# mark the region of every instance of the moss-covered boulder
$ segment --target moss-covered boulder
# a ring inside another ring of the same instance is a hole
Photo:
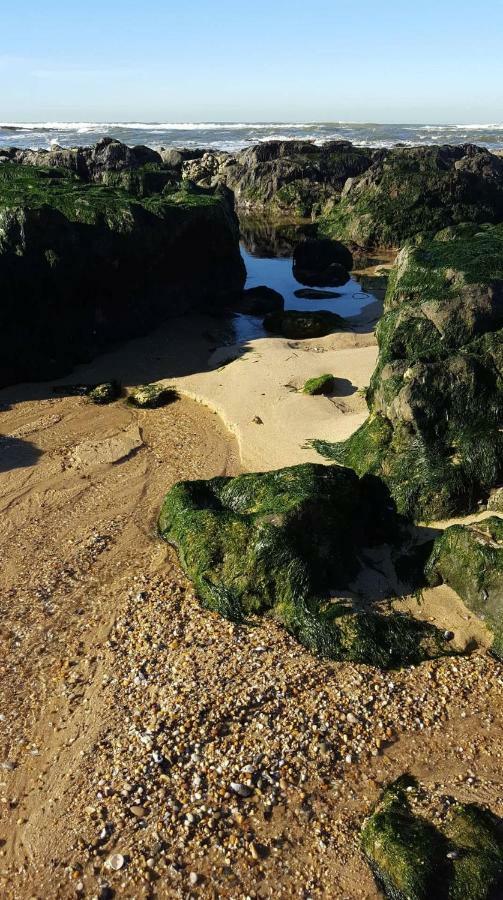
[[[0,164],[0,340],[0,385],[22,380],[45,379],[70,369],[73,364],[85,361],[112,341],[141,333],[174,313],[178,313],[196,304],[216,309],[242,288],[246,276],[240,254],[237,220],[226,202],[211,194],[186,188],[139,199],[119,188],[84,182],[77,177],[61,171],[7,162]]]
[[[497,222],[503,220],[503,160],[484,149],[472,145],[456,146],[397,148],[376,154],[373,163],[364,174],[347,182],[340,201],[320,223],[320,232],[341,240],[351,240],[365,246],[381,246],[400,247],[406,239],[418,234],[432,234],[444,227],[463,222]]]
[[[304,339],[325,336],[337,330],[341,330],[347,327],[344,318],[330,311],[320,310],[309,312],[293,310],[287,310],[268,314],[264,319],[264,327],[266,331],[292,339]]]
[[[493,485],[501,483],[503,463],[503,433],[501,429],[503,402],[503,226],[462,226],[442,232],[420,246],[408,245],[401,251],[390,277],[383,315],[377,329],[379,348],[378,362],[366,395],[371,416],[361,428],[342,445],[315,444],[322,453],[361,473],[370,472],[386,480],[400,512],[416,520],[442,518],[475,510],[478,499],[485,499]]]
[[[309,240],[301,242],[295,249],[293,259],[293,273],[296,280],[305,285],[322,287],[339,286],[346,284],[350,277],[349,272],[353,266],[353,259],[350,250],[338,241],[326,239],[324,240]]]
[[[150,383],[135,387],[128,396],[128,403],[133,406],[144,409],[157,408],[173,402],[178,398],[178,393],[174,388],[158,383]]]
[[[311,395],[324,395],[332,393],[335,385],[335,379],[333,375],[327,373],[307,380],[304,385],[302,391],[304,394]]]
[[[159,534],[178,549],[180,560],[204,606],[238,622],[254,614],[272,613],[304,646],[331,659],[346,659],[389,667],[451,652],[442,635],[433,627],[401,615],[385,615],[370,610],[362,612],[344,603],[330,601],[329,590],[346,587],[359,570],[359,551],[367,544],[390,539],[397,525],[387,493],[372,479],[358,479],[354,472],[337,467],[306,464],[260,474],[178,483],[167,493],[159,518]]]
[[[436,540],[426,567],[426,575],[429,583],[433,585],[444,582],[454,589],[463,600],[470,610],[480,616],[494,633],[493,652],[503,659],[503,519],[493,516],[466,526],[454,525],[447,528]]]
[[[503,835],[495,817],[475,804],[451,804],[446,816],[441,809],[440,824],[433,824],[431,799],[410,776],[404,775],[386,788],[372,813],[363,826],[361,837],[362,847],[379,885],[390,900],[488,900],[499,895],[492,892],[502,885],[503,869]]]

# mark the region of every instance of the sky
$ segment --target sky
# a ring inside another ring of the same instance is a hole
[[[87,0],[84,4],[58,0],[24,0],[22,5],[4,3],[0,29],[0,122],[72,121],[203,122],[222,121],[437,123],[503,123],[503,1],[427,0],[415,4],[407,0],[345,0],[253,0],[244,3],[237,0]]]

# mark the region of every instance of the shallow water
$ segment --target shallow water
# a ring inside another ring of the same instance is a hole
[[[277,257],[273,258],[269,255],[262,255],[268,252],[265,248],[257,253],[250,253],[242,243],[241,250],[247,272],[246,288],[265,285],[281,293],[285,300],[285,309],[305,311],[327,310],[345,317],[353,317],[359,315],[364,308],[375,302],[375,297],[371,294],[363,291],[358,281],[353,277],[342,287],[327,289],[341,295],[335,298],[327,298],[310,300],[295,297],[295,291],[306,287],[295,279],[293,274],[292,257]],[[257,317],[239,314],[234,318],[235,342],[243,342],[263,337],[270,336],[265,330],[262,324],[263,317]]]

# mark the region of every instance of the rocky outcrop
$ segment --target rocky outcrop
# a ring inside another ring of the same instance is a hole
[[[178,548],[181,563],[190,578],[203,605],[234,621],[243,621],[253,615],[272,614],[306,647],[328,658],[353,660],[388,667],[450,652],[441,634],[430,625],[399,615],[358,611],[343,602],[331,602],[329,589],[342,589],[359,570],[361,547],[390,538],[397,524],[386,492],[371,479],[359,479],[352,471],[335,466],[304,464],[271,472],[178,483],[167,493],[159,518],[159,532],[164,539]]]
[[[449,900],[487,900],[500,896],[503,876],[503,844],[498,820],[490,812],[475,804],[457,803],[451,798],[442,798],[442,802],[427,793],[412,776],[403,775],[385,789],[370,816],[363,826],[361,837],[362,848],[374,873],[379,886],[389,900],[424,900],[428,897]]]
[[[308,141],[270,141],[249,148],[233,156],[225,153],[207,152],[198,160],[187,161],[182,167],[183,177],[209,187],[223,182],[234,192],[238,208],[248,210],[267,210],[272,213],[300,216],[311,216],[320,212],[326,202],[339,196],[347,179],[363,173],[369,166],[373,157],[372,151],[354,146],[346,141],[329,142],[320,146]]]
[[[447,583],[461,597],[469,609],[482,618],[494,633],[493,652],[503,659],[503,519],[494,516],[466,526],[454,525],[446,529],[436,540],[426,567],[427,580],[432,585]]]
[[[399,148],[376,153],[372,163],[365,173],[346,182],[341,199],[320,224],[320,230],[328,236],[369,246],[398,247],[406,240],[418,234],[432,234],[444,227],[463,222],[500,222],[503,218],[503,160],[486,150],[472,145],[454,146]]]
[[[501,483],[503,464],[502,412],[503,408],[503,226],[462,225],[439,232],[433,240],[425,241],[419,246],[406,245],[399,255],[389,283],[383,315],[377,329],[380,356],[366,396],[371,417],[346,443],[331,445],[314,442],[321,452],[361,473],[370,472],[386,480],[400,512],[416,520],[443,518],[476,510],[478,500],[485,500],[491,488]]]
[[[59,170],[41,169],[8,162],[0,165],[0,324],[2,351],[0,358],[0,384],[22,380],[48,378],[70,369],[73,364],[87,359],[111,341],[141,333],[171,314],[182,312],[195,303],[217,309],[243,287],[245,274],[239,251],[237,222],[226,201],[196,189],[171,190],[140,200],[120,189],[86,183]]]

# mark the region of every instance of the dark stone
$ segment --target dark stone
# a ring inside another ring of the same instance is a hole
[[[345,328],[346,324],[342,317],[334,313],[322,310],[310,312],[304,312],[291,310],[281,312],[271,313],[264,318],[264,328],[269,332],[293,339],[300,339],[320,337]]]
[[[244,290],[235,308],[241,313],[254,316],[258,316],[284,309],[284,297],[278,292],[271,288],[264,285],[261,285]]]

